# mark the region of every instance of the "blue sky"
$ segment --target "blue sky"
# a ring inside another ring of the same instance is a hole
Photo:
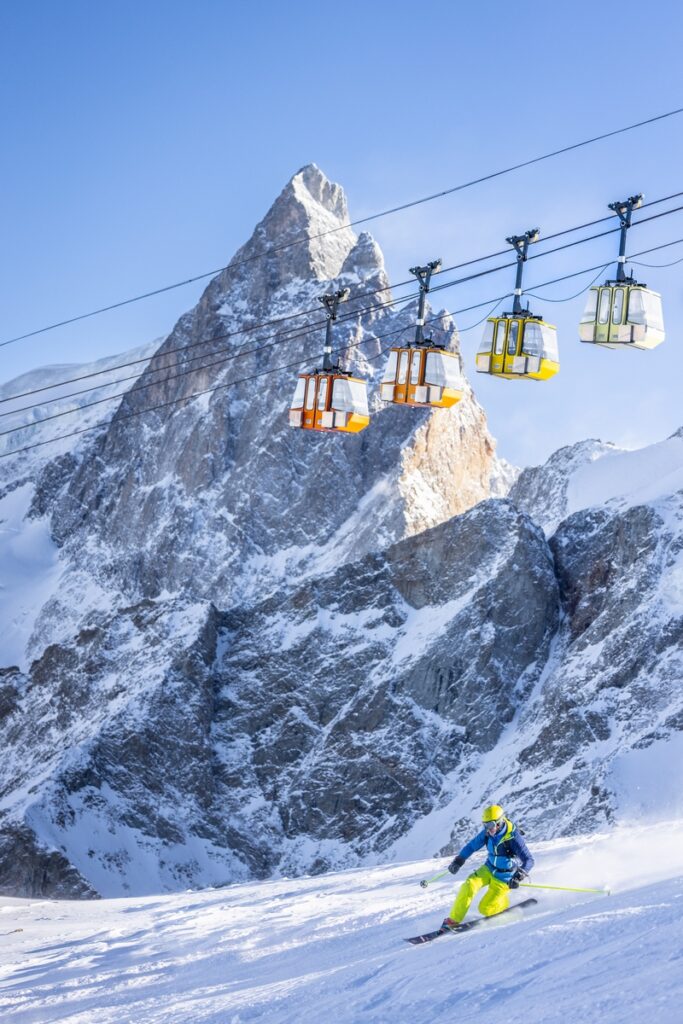
[[[255,4],[206,0],[102,4],[46,1],[2,4],[0,15],[2,165],[0,283],[0,339],[222,265],[244,241],[293,172],[311,160],[347,190],[352,217],[359,217],[683,104],[680,51],[683,9],[674,2],[560,5],[535,2],[474,4],[385,2]],[[505,236],[538,225],[545,234],[607,214],[606,203],[642,190],[648,201],[683,189],[683,115],[372,224],[393,278],[403,280],[408,266],[442,255],[447,265],[503,248]],[[520,464],[538,462],[560,445],[593,435],[631,446],[659,439],[683,424],[681,404],[683,295],[680,266],[637,272],[664,296],[668,341],[653,353],[592,351],[577,341],[576,326],[584,302],[532,304],[560,329],[562,371],[554,381],[540,385],[489,380],[471,373],[479,330],[463,335],[463,353],[503,455]],[[164,334],[201,293],[198,285],[1,349],[1,380],[46,363],[77,362],[126,349]],[[529,265],[528,285],[609,260],[616,243],[611,237]],[[455,309],[507,291],[513,282],[498,275],[443,294],[443,303]],[[630,252],[683,236],[682,212],[632,231]],[[546,289],[549,297],[572,295],[590,276]],[[649,258],[659,264],[683,255],[683,246]],[[457,317],[463,327],[478,317]]]

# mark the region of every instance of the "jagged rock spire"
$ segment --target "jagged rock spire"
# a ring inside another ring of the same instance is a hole
[[[248,262],[236,270],[228,270],[217,279],[216,284],[223,291],[237,281],[248,286],[255,299],[264,300],[267,290],[276,290],[298,279],[316,278],[325,281],[336,278],[357,241],[356,233],[347,225],[349,220],[346,196],[341,186],[330,181],[315,164],[308,164],[295,173],[255,229],[250,239],[235,255],[233,263]]]

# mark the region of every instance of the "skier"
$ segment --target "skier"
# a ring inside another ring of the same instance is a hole
[[[478,905],[482,915],[491,916],[509,908],[509,891],[519,886],[520,882],[529,874],[534,862],[522,836],[513,823],[506,817],[502,806],[494,805],[485,808],[482,814],[483,829],[470,842],[465,845],[447,868],[454,876],[472,854],[486,846],[488,854],[485,864],[470,874],[460,887],[448,917],[444,919],[442,928],[455,929],[463,920],[476,893],[483,887],[489,887]]]

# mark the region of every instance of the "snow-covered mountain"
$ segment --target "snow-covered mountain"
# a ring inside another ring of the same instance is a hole
[[[55,364],[25,373],[0,386],[0,480],[4,493],[23,475],[34,480],[41,469],[79,446],[83,434],[72,433],[94,427],[108,418],[119,404],[120,397],[143,372],[161,342],[159,340],[118,354],[82,364]],[[64,439],[43,447],[40,443],[65,434]],[[33,445],[30,451],[11,456],[10,452]]]
[[[433,411],[381,407],[375,391],[385,345],[412,336],[415,305],[383,306],[361,316],[370,289],[389,289],[381,253],[370,235],[351,232],[343,191],[311,165],[294,175],[250,239],[158,349],[108,423],[51,460],[7,474],[5,516],[41,566],[23,599],[31,610],[17,626],[0,675],[0,888],[15,894],[126,895],[431,855],[454,845],[462,825],[488,798],[503,802],[545,838],[593,828],[680,802],[680,766],[655,794],[634,788],[680,742],[683,611],[683,440],[677,435],[652,452],[628,453],[591,441],[556,454],[545,467],[523,472],[506,500],[498,496],[515,474],[497,460],[484,415],[471,390],[454,409]],[[352,290],[335,336],[350,365],[373,382],[373,423],[359,436],[314,436],[288,427],[287,412],[297,363],[317,364],[323,330],[316,297],[343,284]],[[434,336],[458,352],[457,328],[444,310]],[[302,326],[286,316],[311,309]]]
[[[683,427],[667,440],[635,450],[620,449],[613,445],[592,439],[564,448],[553,454],[544,466],[526,469],[516,478],[509,491],[510,499],[544,528],[549,535],[556,531],[558,524],[574,513],[584,509],[602,507],[625,509],[643,503],[649,503],[675,493],[683,488]]]
[[[683,997],[683,973],[679,970],[683,943],[683,880],[679,853],[683,839],[682,822],[668,821],[664,829],[637,827],[542,844],[529,837],[537,861],[532,884],[612,888],[611,896],[521,888],[512,902],[533,894],[539,903],[519,918],[514,912],[461,935],[447,935],[428,946],[411,947],[403,939],[438,926],[452,903],[453,884],[443,880],[424,891],[417,881],[443,867],[428,861],[347,871],[319,877],[245,883],[222,889],[143,898],[87,902],[0,900],[0,1010],[4,1024],[64,1024],[97,1020],[101,1024],[155,1024],[201,1022],[205,1024],[307,1024],[324,1016],[343,1024],[413,1024],[417,1021],[456,1020],[462,1024],[559,1024],[563,1022],[676,1022]]]
[[[73,435],[73,431],[96,426],[111,415],[120,401],[120,396],[142,372],[159,344],[157,342],[85,364],[59,364],[26,373],[0,386],[0,470],[0,664],[25,666],[27,645],[39,612],[58,586],[62,568],[57,547],[52,540],[45,510],[35,502],[36,480],[44,470],[46,480],[52,475],[60,475],[74,465],[72,452],[89,444],[89,433]],[[55,444],[40,445],[57,434],[71,434]],[[37,445],[30,450],[13,456],[7,454],[17,449]]]

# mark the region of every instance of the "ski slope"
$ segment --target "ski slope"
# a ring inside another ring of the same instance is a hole
[[[169,896],[87,902],[34,901],[0,898],[0,1018],[4,1024],[224,1024],[333,1022],[337,1024],[414,1024],[438,1019],[486,1024],[503,1020],[508,1024],[667,1022],[681,1020],[683,988],[683,821],[541,844],[530,843],[537,860],[534,883],[613,886],[611,897],[537,891],[539,905],[517,921],[501,918],[463,935],[445,936],[426,946],[410,947],[402,938],[436,926],[448,910],[455,882],[446,881],[421,890],[417,881],[443,868],[445,861],[427,861],[347,871],[324,876],[246,884]]]

